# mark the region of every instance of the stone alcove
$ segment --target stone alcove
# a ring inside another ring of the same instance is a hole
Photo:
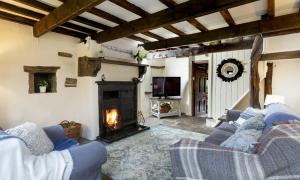
[[[56,93],[57,91],[57,80],[56,73],[59,68],[60,70],[60,67],[54,66],[24,66],[24,71],[29,73],[29,93],[31,94],[36,93],[40,93],[39,91],[38,82],[42,80],[46,80],[48,82],[48,86],[46,90],[46,93]]]

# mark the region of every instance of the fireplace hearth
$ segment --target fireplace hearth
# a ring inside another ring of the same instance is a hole
[[[148,129],[150,128],[139,124],[138,125],[137,111],[137,82],[133,82],[107,81],[97,81],[98,86],[99,108],[99,134],[98,139],[108,143],[130,136]]]

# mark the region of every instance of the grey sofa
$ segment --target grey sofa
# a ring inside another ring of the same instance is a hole
[[[214,130],[204,141],[212,144],[219,145],[227,139],[232,135],[234,134],[237,128],[235,126],[228,123],[230,121],[236,121],[239,117],[241,113],[241,111],[235,110],[229,110],[227,113],[225,121],[219,126],[214,129]]]
[[[68,149],[70,153],[73,160],[73,170],[72,170],[70,179],[73,180],[100,180],[102,179],[101,170],[101,166],[106,162],[107,158],[107,152],[105,147],[102,143],[95,141],[92,142]],[[57,126],[52,126],[44,128],[44,130],[49,138],[54,143],[66,138],[63,128],[59,125],[55,125]]]

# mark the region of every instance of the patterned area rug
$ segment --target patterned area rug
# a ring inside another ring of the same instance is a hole
[[[183,138],[189,138],[202,141],[208,135],[183,130],[170,127],[163,125],[157,125],[146,131],[135,135],[107,145],[108,158],[107,162],[103,165],[102,169],[102,173],[108,176],[114,180],[153,180],[151,179],[163,180],[172,179],[171,174],[171,163],[169,151],[169,145],[173,144]]]

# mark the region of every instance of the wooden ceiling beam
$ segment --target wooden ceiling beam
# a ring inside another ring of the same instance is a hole
[[[51,6],[36,0],[13,0],[15,1],[26,5],[32,7],[46,12],[50,12],[54,10],[56,8],[52,6]]]
[[[262,54],[260,61],[278,60],[289,59],[291,59],[300,58],[300,51],[298,50],[296,51],[292,51],[278,52],[274,53]]]
[[[229,11],[227,9],[225,10],[220,11],[220,13],[226,22],[229,26],[235,26],[236,24]]]
[[[142,17],[148,16],[150,14],[141,8],[131,3],[126,0],[108,0],[111,2],[129,11]]]
[[[97,34],[97,42],[101,43],[135,34],[157,28],[167,25],[172,24],[201,16],[202,16],[230,8],[257,1],[258,0],[216,0],[212,1],[202,0],[191,0],[184,3],[178,5],[173,9],[169,9],[163,10],[153,14],[148,15],[140,19],[135,20],[110,29]]]
[[[34,25],[37,21],[31,19],[16,15],[5,12],[0,10],[0,19],[1,19],[17,23],[31,26],[35,26]],[[76,31],[75,31],[60,27],[58,27],[54,29],[51,31],[66,35],[74,37],[81,39],[84,39],[87,35],[83,33]]]
[[[149,31],[142,33],[143,34],[152,38],[159,40],[162,40],[166,39],[162,37]]]
[[[169,8],[173,9],[177,4],[174,0],[158,0]]]
[[[142,17],[144,17],[149,15],[151,14],[141,8],[129,2],[124,0],[125,1],[115,0],[108,0],[115,4],[129,11]],[[151,32],[147,31],[145,33],[141,32],[143,34],[153,38],[157,39],[157,40],[164,39],[163,37],[156,35],[153,36],[152,37]],[[173,27],[166,27],[170,29],[169,30],[177,35],[184,34],[184,33]],[[123,22],[122,24],[124,24]],[[156,36],[156,38],[154,37]]]
[[[8,3],[2,2],[0,0],[0,8],[12,12],[26,16],[37,19],[40,19],[44,17],[46,15],[30,10],[26,9],[22,7],[16,6]],[[69,28],[86,33],[92,35],[96,34],[97,31],[81,26],[68,22],[67,22],[62,25],[62,26],[68,28]]]
[[[111,0],[110,1],[127,10],[142,17],[146,17],[147,16],[151,14],[141,8],[127,1]],[[171,25],[167,25],[162,28],[164,28],[173,33],[179,36],[187,35],[185,33],[179,30],[173,26]],[[152,38],[154,38],[153,35]],[[156,37],[155,39],[157,39]]]
[[[173,26],[171,25],[167,25],[162,27],[169,31],[179,36],[182,36],[187,35],[185,33],[179,30]]]
[[[274,32],[267,33],[263,33],[263,37],[266,38],[264,37],[269,37],[280,36],[289,34],[300,33],[300,28],[295,28],[297,29],[291,29],[285,30]]]
[[[132,36],[126,37],[133,40],[143,42],[141,43],[146,43],[151,42],[143,38],[133,35],[130,35]]]
[[[53,29],[72,19],[77,16],[86,11],[103,2],[105,0],[66,0],[62,5],[58,7],[54,10],[44,17],[34,25],[33,32],[33,33],[35,37],[39,37],[44,34]]]
[[[251,49],[252,45],[254,40],[243,40],[243,41],[232,43],[225,43],[214,45],[202,46],[198,47],[194,47],[182,48],[182,47],[174,49],[156,52],[159,53],[164,52],[162,53],[168,57],[164,57],[164,58],[175,57],[185,57],[199,55],[210,53],[221,52],[230,51],[247,49]]]
[[[207,32],[208,30],[205,26],[201,24],[198,20],[194,19],[188,19],[190,20],[186,20],[196,28],[202,32]]]
[[[209,30],[198,21],[194,18],[187,20],[188,22],[196,28],[201,31],[207,31]],[[174,9],[176,6],[177,5],[175,1],[173,0],[158,0],[169,8]]]
[[[46,12],[50,12],[54,10],[56,8],[51,6],[35,0],[13,0],[15,1],[26,5],[32,7]],[[83,24],[99,29],[106,30],[110,28],[109,26],[99,23],[95,21],[90,20],[80,16],[78,16],[71,20],[73,20],[82,24]],[[136,40],[139,39],[140,42],[150,42],[145,40],[141,41],[143,40],[139,37],[135,36],[130,36],[133,37],[135,41]],[[63,0],[59,0],[62,1],[63,3]]]
[[[143,45],[145,49],[150,50],[166,48],[179,46],[184,45],[193,44],[218,40],[224,39],[244,36],[253,35],[261,33],[269,33],[300,28],[300,17],[298,13],[276,17],[272,19],[268,20],[266,19],[247,23],[241,24],[235,26],[222,28],[206,32],[198,33],[193,34],[175,38],[172,38],[160,41],[147,43]]]
[[[55,7],[45,4],[36,0],[13,0],[15,1],[26,5],[32,7],[46,12],[50,12],[54,10],[55,8]],[[96,28],[100,29],[105,30],[109,29],[110,27],[103,24],[99,23],[95,21],[90,20],[80,16],[78,16],[71,20],[73,20],[80,23]]]

